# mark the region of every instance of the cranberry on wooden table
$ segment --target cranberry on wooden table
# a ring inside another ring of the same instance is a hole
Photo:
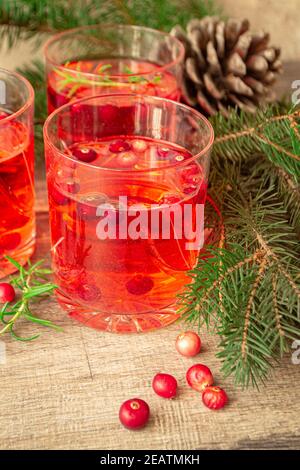
[[[175,345],[176,346],[176,350],[182,355],[186,357],[193,357],[195,356],[200,352],[201,348],[201,340],[198,334],[192,331],[187,331],[182,333],[177,337]]]
[[[170,399],[175,397],[177,392],[177,380],[172,375],[164,373],[160,373],[155,375],[152,382],[152,387],[155,393],[160,396],[164,398]]]
[[[0,283],[0,301],[1,303],[12,302],[15,298],[15,292],[14,288],[11,284],[3,282],[4,283]]]
[[[143,400],[138,398],[134,398],[126,401],[121,405],[119,412],[119,418],[122,424],[126,427],[130,429],[137,429],[141,428],[145,426],[149,419],[150,414],[150,410],[148,404]]]
[[[227,395],[225,391],[219,387],[215,386],[208,386],[204,391],[202,395],[202,400],[205,406],[213,410],[218,410],[222,408],[227,404],[228,400],[228,399]]]
[[[213,384],[214,381],[213,376],[209,368],[202,364],[195,364],[189,368],[186,374],[186,379],[189,386],[197,391],[201,392],[205,390],[205,388]]]

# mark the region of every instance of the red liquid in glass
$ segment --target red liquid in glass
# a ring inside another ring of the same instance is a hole
[[[176,239],[172,227],[169,239],[152,239],[148,231],[145,239],[115,239],[99,240],[96,233],[100,217],[96,215],[97,206],[106,201],[115,207],[111,211],[116,217],[117,227],[124,209],[119,204],[119,196],[128,196],[128,206],[142,202],[148,221],[153,203],[169,208],[191,204],[194,224],[196,204],[204,204],[206,196],[206,182],[203,178],[201,166],[196,162],[191,162],[180,168],[174,166],[192,156],[185,149],[165,142],[139,137],[119,136],[102,138],[98,141],[86,141],[69,147],[66,153],[91,162],[85,166],[70,160],[61,167],[61,159],[49,158],[48,177],[53,259],[56,282],[59,287],[59,300],[73,317],[95,328],[121,332],[144,331],[171,323],[176,317],[174,305],[176,295],[188,281],[186,272],[195,265],[199,250],[186,250],[187,238]],[[162,169],[167,165],[174,165],[163,171],[137,172],[149,168],[149,166]],[[125,170],[134,170],[126,174]]]
[[[8,114],[0,110],[0,222],[0,278],[3,277],[14,270],[13,266],[3,257],[8,254],[22,264],[24,264],[33,251],[34,233],[34,189],[33,184],[34,162],[33,137],[23,123],[13,120],[1,122]]]
[[[48,76],[48,109],[49,113],[72,100],[86,97],[94,95],[118,93],[123,93],[127,94],[131,93],[162,97],[178,101],[180,97],[180,93],[176,77],[170,73],[162,70],[160,66],[149,62],[140,61],[128,59],[107,59],[109,60],[93,61],[83,60],[64,63],[64,70],[58,68],[51,71]],[[76,78],[76,71],[88,74],[94,74],[94,76],[79,74]]]

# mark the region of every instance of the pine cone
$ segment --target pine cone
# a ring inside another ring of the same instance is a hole
[[[176,26],[172,29],[171,34],[181,40],[186,50],[183,95],[186,102],[190,105],[199,108],[207,114],[212,115],[219,111],[226,115],[228,114],[228,107],[238,107],[244,110],[254,112],[258,105],[274,100],[274,93],[271,89],[277,74],[282,70],[282,65],[279,59],[280,53],[279,48],[269,46],[269,34],[263,32],[255,34],[249,31],[250,22],[246,19],[240,21],[231,19],[226,22],[216,17],[206,17],[200,20],[195,18],[188,23],[186,34],[180,26]]]

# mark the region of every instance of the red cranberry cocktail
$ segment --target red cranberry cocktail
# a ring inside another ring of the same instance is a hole
[[[34,201],[34,186],[33,182],[34,176],[33,121],[33,113],[34,93],[30,84],[22,77],[15,73],[0,69],[0,279],[16,269],[6,258],[7,254],[23,265],[33,252],[35,236]]]
[[[203,241],[203,209],[206,197],[210,152],[213,140],[213,131],[208,121],[197,112],[181,104],[155,97],[131,95],[111,95],[80,100],[62,107],[51,115],[46,122],[44,130],[52,242],[52,257],[56,283],[59,287],[58,298],[62,306],[75,318],[94,328],[118,332],[145,331],[169,324],[176,319],[176,297],[183,289],[188,280],[187,272],[194,267]]]
[[[184,49],[183,45],[169,34],[143,27],[128,25],[97,25],[78,28],[61,33],[50,39],[45,47],[47,77],[48,107],[49,113],[72,100],[102,94],[122,93],[126,94],[131,93],[163,97],[174,100],[179,100]]]

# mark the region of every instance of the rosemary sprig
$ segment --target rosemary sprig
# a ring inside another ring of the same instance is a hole
[[[162,78],[162,74],[157,74],[150,80],[143,76],[135,76],[133,71],[127,66],[124,67],[124,72],[128,77],[128,82],[122,82],[114,81],[107,72],[104,76],[103,73],[111,70],[112,64],[105,64],[99,68],[97,72],[102,75],[101,80],[99,75],[99,81],[95,73],[95,79],[93,80],[86,78],[80,74],[80,68],[78,67],[74,70],[70,69],[70,73],[63,71],[58,68],[54,70],[56,74],[62,78],[58,83],[57,89],[60,92],[67,87],[71,87],[68,93],[68,98],[71,98],[82,85],[90,86],[107,87],[130,88],[135,85],[142,84],[158,84]]]
[[[52,271],[41,267],[43,260],[39,261],[32,265],[29,260],[27,270],[11,257],[5,256],[19,271],[19,275],[11,280],[11,284],[21,292],[19,300],[12,305],[8,302],[4,304],[0,312],[0,321],[4,326],[0,331],[0,335],[10,333],[13,338],[20,341],[31,341],[38,338],[39,334],[33,335],[29,337],[22,337],[15,333],[15,327],[17,322],[22,318],[32,323],[36,323],[56,330],[61,331],[62,329],[49,320],[42,319],[34,315],[31,311],[30,307],[32,302],[39,301],[43,298],[51,294],[57,286],[48,281],[47,277]],[[10,317],[8,320],[6,317]]]

